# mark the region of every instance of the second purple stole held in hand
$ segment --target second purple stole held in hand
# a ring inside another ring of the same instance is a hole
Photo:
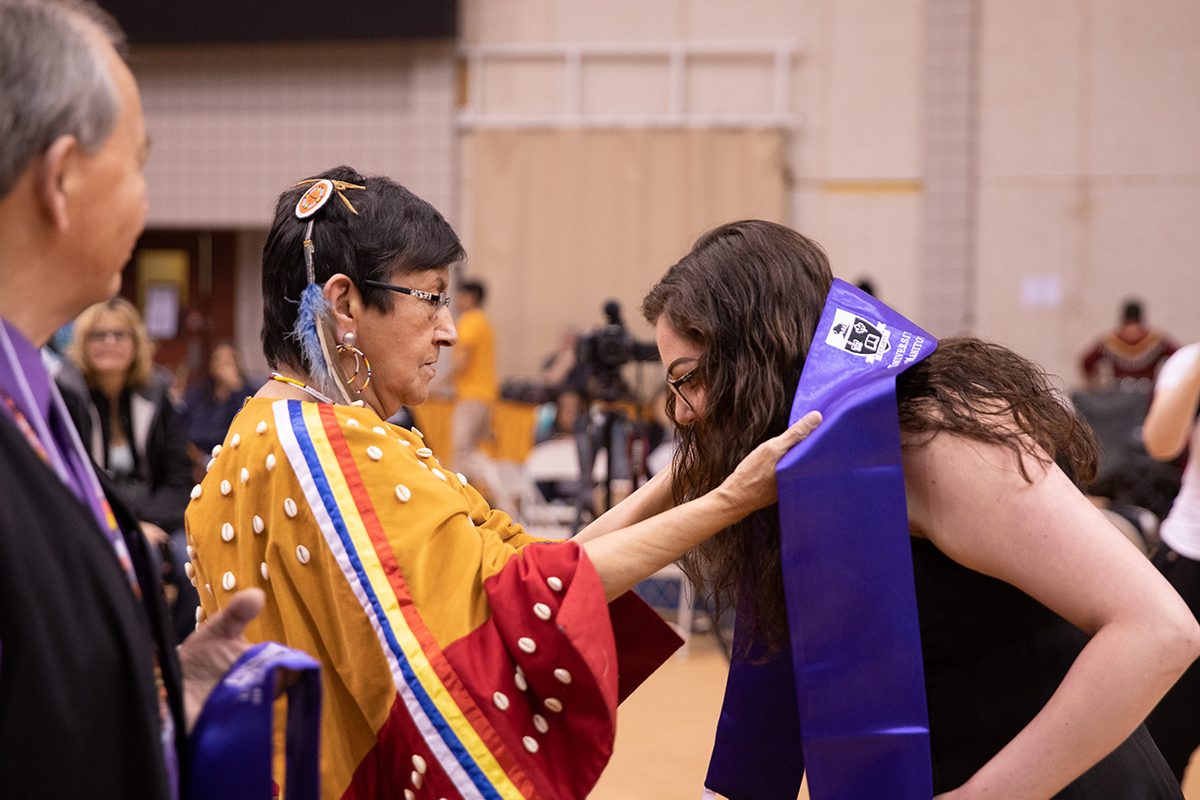
[[[285,795],[288,800],[317,800],[320,796],[319,755],[322,692],[319,663],[307,654],[271,641],[253,645],[237,659],[211,692],[190,735],[191,779],[187,796],[194,800],[268,800],[273,797],[274,718],[277,690],[282,687],[287,698],[285,754],[286,760]]]
[[[928,717],[902,468],[895,380],[898,374],[934,351],[937,340],[893,310],[841,280],[834,281],[815,334],[792,406],[791,423],[815,408],[823,414],[823,424],[782,459],[777,467],[782,565],[791,648],[762,662],[765,647],[750,640],[739,611],[732,664],[705,787],[734,800],[795,800],[806,768],[811,800],[931,800],[932,786]]]

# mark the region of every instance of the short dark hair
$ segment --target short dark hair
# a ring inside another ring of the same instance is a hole
[[[1141,302],[1135,299],[1129,299],[1123,304],[1122,313],[1122,321],[1128,323],[1140,323],[1143,318],[1143,308]]]
[[[470,279],[461,282],[458,288],[458,292],[470,295],[474,298],[476,305],[481,306],[485,303],[486,291],[485,284],[478,280]]]
[[[390,282],[400,275],[452,266],[466,256],[457,234],[436,209],[404,187],[384,176],[363,176],[348,166],[339,166],[311,177],[346,182],[366,187],[343,192],[358,214],[352,213],[341,199],[333,196],[316,214],[313,232],[315,279],[320,285],[337,273],[344,273],[354,282],[368,307],[384,311],[392,309],[393,293],[364,285],[366,280]],[[306,183],[284,190],[277,203],[274,221],[263,249],[262,278],[264,319],[262,333],[263,352],[272,369],[284,364],[311,370],[292,334],[298,313],[300,296],[307,283],[302,243],[307,222],[295,218],[295,205],[310,184]]]

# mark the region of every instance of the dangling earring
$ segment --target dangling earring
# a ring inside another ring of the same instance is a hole
[[[372,376],[372,371],[369,361],[363,352],[356,347],[356,334],[352,332],[346,332],[343,336],[341,342],[335,346],[338,353],[348,352],[353,354],[355,363],[354,374],[344,381],[348,387],[360,395],[369,386]],[[365,370],[365,377],[359,387],[354,384],[360,378],[360,370]]]

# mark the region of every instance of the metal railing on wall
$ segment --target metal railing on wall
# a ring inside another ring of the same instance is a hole
[[[465,129],[506,128],[640,128],[799,127],[800,120],[793,94],[793,70],[803,51],[796,41],[722,41],[718,42],[659,42],[550,44],[494,44],[467,46],[460,50],[467,83],[459,125]],[[664,75],[667,89],[661,111],[603,112],[590,109],[584,92],[587,71],[624,62],[649,68]],[[487,90],[489,70],[514,65],[561,67],[560,97],[555,110],[524,113],[492,108]],[[761,110],[702,110],[690,107],[689,97],[698,67],[716,62],[734,69],[763,65],[761,83],[753,89],[768,99]]]

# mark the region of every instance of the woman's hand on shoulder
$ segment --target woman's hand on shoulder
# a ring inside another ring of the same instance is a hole
[[[781,434],[765,441],[748,454],[718,489],[731,504],[747,513],[772,505],[777,501],[777,485],[775,472],[778,461],[793,447],[805,439],[818,427],[823,419],[818,411],[810,411]]]
[[[766,441],[753,450],[716,490],[644,520],[609,531],[609,535],[595,525],[582,543],[603,583],[607,597],[611,600],[715,534],[755,510],[772,504],[776,498],[775,468],[778,461],[789,449],[809,435],[820,422],[820,414],[811,412],[782,434]],[[606,522],[612,519],[611,513],[597,522]],[[626,510],[626,519],[638,516]]]

